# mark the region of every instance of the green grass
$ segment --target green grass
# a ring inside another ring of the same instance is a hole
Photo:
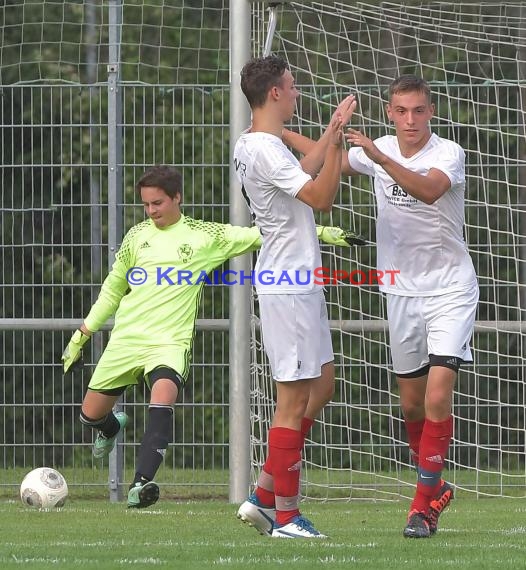
[[[467,495],[458,497],[441,519],[439,533],[431,539],[409,540],[401,536],[409,501],[332,503],[304,502],[301,510],[330,538],[326,540],[280,540],[259,536],[255,530],[235,519],[236,506],[218,500],[178,502],[164,498],[151,509],[127,510],[124,504],[94,500],[77,499],[73,493],[63,510],[42,512],[24,507],[18,500],[0,500],[1,533],[0,546],[0,568],[121,569],[179,568],[185,570],[209,568],[241,569],[259,568],[338,569],[400,569],[445,568],[466,569],[524,568],[526,564],[526,504],[521,500],[497,499],[475,499]]]

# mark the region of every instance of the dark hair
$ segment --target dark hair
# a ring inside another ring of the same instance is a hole
[[[254,58],[247,62],[242,69],[241,74],[241,88],[251,108],[261,107],[265,104],[269,90],[273,87],[281,85],[283,75],[288,66],[287,62],[283,59],[277,56],[272,55],[266,57]]]
[[[178,194],[182,194],[182,177],[179,171],[175,168],[171,166],[157,165],[146,170],[136,184],[136,189],[139,193],[143,187],[157,187],[162,189],[170,198],[174,198]]]
[[[423,79],[414,75],[402,75],[392,82],[389,87],[389,101],[392,100],[393,95],[402,93],[417,92],[425,94],[429,102],[431,99],[431,90],[429,84]]]

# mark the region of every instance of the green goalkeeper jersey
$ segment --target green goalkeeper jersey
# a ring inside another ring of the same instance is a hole
[[[259,230],[256,226],[249,228],[196,220],[182,215],[178,222],[165,228],[159,228],[149,219],[134,226],[126,233],[112,268],[103,284],[100,293],[84,322],[87,328],[93,332],[97,331],[109,317],[115,314],[115,322],[111,337],[112,343],[141,346],[177,345],[184,347],[191,347],[202,289],[207,280],[207,274],[230,258],[258,248],[262,245]]]

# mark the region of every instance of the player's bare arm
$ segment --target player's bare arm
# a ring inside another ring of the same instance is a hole
[[[318,176],[315,180],[310,181],[303,186],[296,196],[300,200],[311,206],[314,209],[330,213],[339,185],[342,156],[342,147],[343,139],[342,120],[341,119],[332,120],[327,129],[327,133],[328,144],[324,162]]]
[[[335,121],[341,122],[342,127],[348,124],[357,105],[356,99],[354,95],[348,95],[338,106],[332,116],[328,127],[318,141],[313,140],[300,134],[283,128],[282,141],[305,156],[300,161],[303,170],[313,177],[317,175],[321,168],[325,157],[331,134],[330,125]]]
[[[92,335],[92,331],[89,330],[83,322],[79,328],[84,335],[88,336],[88,337]]]
[[[360,146],[364,151],[367,157],[379,165],[408,193],[415,198],[429,205],[432,204],[451,188],[451,183],[447,175],[438,169],[430,169],[426,175],[422,175],[406,168],[395,161],[380,151],[371,139],[359,131],[351,129],[345,134],[346,141],[355,146]]]

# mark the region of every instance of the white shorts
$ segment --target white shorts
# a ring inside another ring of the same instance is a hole
[[[312,294],[265,294],[259,296],[260,317],[264,347],[269,360],[274,381],[293,381],[320,377],[322,364],[334,361],[331,337],[324,295],[322,291]]]
[[[479,287],[475,284],[471,289],[429,297],[410,297],[387,294],[387,309],[393,370],[398,374],[406,374],[417,371],[429,363],[429,355],[444,356],[455,356],[466,362],[472,362],[472,357],[469,344],[472,337],[479,294]]]

